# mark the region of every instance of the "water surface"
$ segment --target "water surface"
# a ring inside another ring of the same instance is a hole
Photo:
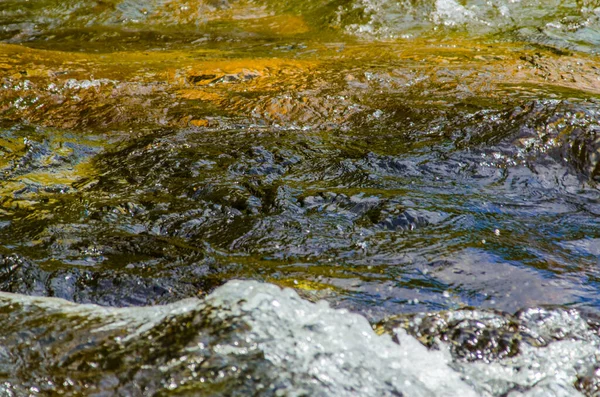
[[[0,359],[0,390],[17,395],[54,392],[122,394],[263,394],[452,395],[458,388],[474,395],[595,395],[599,389],[596,358],[600,252],[600,73],[598,59],[600,3],[589,1],[339,1],[335,2],[157,1],[15,1],[0,1],[0,290],[5,291],[0,308],[7,316]],[[291,298],[290,310],[255,306],[223,325],[225,316],[254,290],[268,302]],[[267,344],[237,355],[234,341],[246,332]],[[307,301],[320,302],[313,321],[327,329],[326,341],[312,343],[324,335],[302,317],[314,307]],[[289,336],[259,331],[278,326],[279,316],[288,316]],[[426,360],[417,372],[403,362],[402,355]],[[355,342],[366,328],[371,336],[365,347]],[[345,314],[324,304],[359,314],[346,325]],[[331,358],[316,373],[312,368],[322,355]],[[158,332],[154,354],[145,338]],[[196,348],[196,339],[215,337],[206,347]],[[290,314],[295,304],[307,306],[305,312]],[[269,284],[293,288],[300,297]],[[302,354],[294,350],[300,340],[306,344]],[[426,371],[437,360],[441,367]]]

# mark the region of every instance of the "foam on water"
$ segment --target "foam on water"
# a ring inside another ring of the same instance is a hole
[[[454,312],[419,314],[405,321],[404,325],[394,328],[393,332],[404,333],[406,329],[429,346],[436,347],[442,342],[444,346],[450,346],[454,360],[451,366],[461,373],[464,379],[476,389],[479,395],[509,396],[578,396],[582,392],[593,395],[597,390],[591,390],[582,385],[594,383],[598,375],[593,374],[591,383],[588,375],[596,370],[598,361],[598,331],[594,321],[575,310],[533,308],[519,312],[513,316],[503,313],[488,311],[459,310]],[[387,327],[392,327],[388,320]]]
[[[293,290],[281,290],[273,285],[242,281],[232,281],[215,291],[204,302],[192,299],[165,306],[149,308],[109,309],[91,305],[77,305],[56,299],[28,297],[2,293],[0,299],[3,311],[9,310],[11,321],[2,320],[2,338],[11,342],[6,344],[0,357],[1,377],[3,392],[20,394],[22,386],[43,391],[45,383],[49,382],[60,390],[76,391],[87,388],[120,393],[133,387],[146,391],[178,391],[202,390],[206,383],[231,383],[225,386],[233,395],[253,388],[266,395],[354,395],[375,396],[408,394],[413,396],[452,395],[457,391],[466,396],[476,395],[447,364],[451,358],[447,351],[429,352],[412,337],[401,336],[402,346],[393,343],[388,336],[377,336],[363,317],[343,310],[333,310],[324,302],[315,304],[302,300]],[[61,384],[50,371],[60,372],[57,367],[80,367],[84,364],[107,369],[101,380],[89,385],[91,375],[74,371]],[[26,362],[36,355],[15,348],[24,343],[31,343],[30,349],[46,352],[41,363]],[[128,375],[119,374],[108,360],[118,357],[121,362],[131,362],[127,367]],[[161,378],[159,384],[153,384],[141,374],[146,370]],[[190,322],[195,323],[188,339],[174,334],[188,328]],[[203,371],[206,362],[218,362],[219,371]],[[36,339],[28,341],[21,339],[25,334],[40,333]],[[147,349],[159,352],[152,357],[140,358]],[[117,340],[117,350],[106,347]],[[79,345],[72,340],[86,343],[74,349],[68,347]],[[165,338],[172,340],[169,346],[163,345]],[[240,379],[250,381],[248,385],[240,385]],[[97,353],[101,346],[110,353]],[[38,369],[27,372],[26,367]]]
[[[537,0],[511,0],[495,1],[469,0],[465,1],[449,0],[402,1],[396,2],[381,0],[356,0],[341,13],[341,21],[347,21],[346,30],[359,36],[381,39],[430,35],[438,31],[445,35],[451,32],[464,32],[474,36],[493,35],[497,38],[507,38],[584,51],[596,52],[600,39],[600,5],[596,2],[577,2],[570,0],[541,1]],[[356,22],[351,20],[357,9],[368,16],[364,21]]]
[[[548,396],[579,395],[573,385],[597,365],[598,335],[576,311],[525,311],[520,318],[529,336],[538,342],[523,347],[520,354],[493,360],[465,360],[450,354],[447,340],[430,351],[401,327],[393,328],[395,344],[388,335],[377,336],[365,318],[345,311],[332,309],[324,302],[312,303],[300,298],[295,291],[252,281],[230,281],[203,300],[189,299],[165,306],[120,309],[70,303],[59,299],[0,293],[0,310],[5,314],[0,321],[3,346],[0,352],[0,392],[4,395],[38,394],[48,392],[127,395],[207,393],[214,395],[241,395],[253,391],[262,395],[453,396],[541,395]],[[477,312],[462,311],[448,316],[448,323],[478,319],[480,330],[502,327],[501,317]]]

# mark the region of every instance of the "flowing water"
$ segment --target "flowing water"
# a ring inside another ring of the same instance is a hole
[[[600,51],[600,1],[360,0],[265,1],[106,0],[2,0],[0,8],[0,291],[0,395],[217,395],[592,396],[600,394]]]

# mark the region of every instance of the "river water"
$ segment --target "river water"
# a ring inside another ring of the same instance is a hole
[[[591,396],[600,394],[600,188],[600,1],[359,0],[321,1],[46,0],[0,0],[0,291],[0,395],[218,395]]]

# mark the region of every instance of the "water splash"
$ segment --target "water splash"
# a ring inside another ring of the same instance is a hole
[[[292,290],[250,281],[230,281],[202,300],[190,299],[168,305],[149,308],[109,309],[91,305],[78,305],[61,300],[0,293],[0,309],[7,314],[0,321],[4,343],[0,355],[0,390],[8,395],[43,394],[47,392],[132,394],[179,393],[209,393],[213,395],[241,395],[257,391],[264,395],[328,395],[388,396],[400,395],[423,396],[483,396],[518,395],[575,396],[586,375],[599,362],[596,354],[599,341],[596,328],[576,311],[535,309],[523,312],[515,318],[493,312],[461,311],[440,316],[422,315],[411,317],[407,324],[412,334],[438,343],[437,350],[429,350],[401,328],[388,321],[395,344],[388,335],[377,336],[363,316],[329,308],[325,302],[311,303],[302,299]],[[493,343],[513,339],[518,347],[508,357],[480,356],[476,353],[504,347]],[[468,351],[474,359],[465,361],[457,351]]]

